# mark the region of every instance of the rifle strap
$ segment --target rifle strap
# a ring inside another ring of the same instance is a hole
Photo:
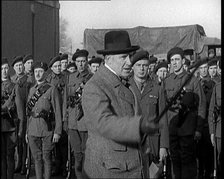
[[[34,102],[33,106],[32,104],[32,108],[30,108],[30,110],[31,112],[36,103],[39,99],[51,86],[50,84],[46,84],[42,86],[38,89],[37,89],[33,95],[32,97],[31,95],[31,97],[27,103],[29,103],[27,104],[31,103],[31,99],[33,103]]]

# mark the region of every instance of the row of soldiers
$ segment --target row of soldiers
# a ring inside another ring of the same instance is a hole
[[[3,178],[13,178],[14,171],[23,174],[26,172],[25,160],[30,148],[34,160],[36,177],[39,178],[48,178],[52,175],[62,174],[64,176],[68,175],[66,168],[66,164],[70,154],[67,149],[71,146],[75,161],[75,172],[76,178],[83,178],[83,162],[89,128],[85,122],[85,110],[82,105],[83,89],[85,85],[100,67],[105,66],[108,68],[103,59],[98,57],[93,57],[88,62],[88,51],[78,49],[74,54],[72,58],[73,62],[68,64],[68,54],[61,54],[51,59],[48,65],[44,62],[33,62],[33,58],[31,55],[15,57],[11,65],[17,74],[9,78],[9,61],[5,58],[2,59],[2,111],[3,117],[2,124],[2,139],[3,143],[2,148],[2,164],[3,169],[1,174]],[[199,70],[199,76],[192,79],[185,89],[185,105],[181,100],[169,108],[170,112],[168,119],[163,118],[161,121],[163,127],[148,133],[148,129],[143,127],[143,131],[148,134],[142,148],[144,177],[146,178],[153,177],[148,169],[154,163],[162,162],[170,154],[173,172],[173,178],[187,178],[196,176],[195,141],[197,141],[199,175],[202,177],[209,177],[212,173],[213,165],[212,156],[214,141],[217,137],[218,151],[220,151],[220,125],[215,135],[212,127],[213,111],[215,103],[219,108],[221,104],[220,87],[220,80],[214,81],[208,74],[208,68],[215,66],[217,69],[217,60],[209,60],[200,65]],[[155,57],[150,58],[148,52],[143,50],[137,51],[130,59],[132,70],[125,68],[126,78],[120,77],[128,89],[131,86],[144,116],[149,119],[159,114],[181,85],[188,74],[187,70],[183,70],[182,67],[187,64],[187,59],[184,60],[184,51],[177,47],[170,50],[167,55],[168,63],[164,61],[159,63]],[[52,163],[52,150],[55,155],[55,164],[54,169]],[[18,155],[16,166],[14,159],[15,148]],[[174,73],[169,73],[169,63],[174,69]],[[89,103],[97,102],[97,98],[89,99]],[[180,118],[176,116],[181,109]],[[221,73],[219,60],[218,71]],[[204,157],[209,154],[212,157]],[[184,120],[180,122],[179,118]],[[27,142],[29,147],[27,151]],[[50,72],[46,71],[50,68]]]

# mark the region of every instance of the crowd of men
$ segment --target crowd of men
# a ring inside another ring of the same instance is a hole
[[[210,179],[215,173],[219,178],[220,166],[221,140],[221,58],[214,56],[214,51],[210,50],[208,58],[198,61],[194,64],[186,57],[183,49],[176,47],[169,50],[167,54],[167,60],[159,60],[138,46],[131,46],[129,35],[126,31],[111,31],[105,34],[105,49],[96,51],[104,58],[92,56],[88,61],[89,52],[84,49],[77,49],[70,61],[67,54],[60,54],[50,59],[49,65],[40,59],[34,59],[32,55],[17,56],[12,59],[12,63],[6,58],[2,57],[2,73],[1,138],[2,142],[1,149],[2,167],[1,178],[13,179],[15,172],[24,175],[28,175],[27,155],[31,152],[35,168],[36,179],[49,178],[60,175],[67,177],[73,175],[78,179],[85,178],[158,178],[162,176],[169,178],[181,179],[186,178]],[[14,69],[15,75],[9,76],[9,67]],[[74,164],[74,173],[68,166]],[[181,92],[174,101],[177,90]],[[217,156],[212,154],[217,150]],[[73,164],[71,154],[73,154],[74,162]],[[167,165],[166,171],[162,169]]]

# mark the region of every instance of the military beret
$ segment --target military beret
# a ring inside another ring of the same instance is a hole
[[[100,63],[104,60],[102,58],[93,56],[91,59],[91,60],[88,61],[89,65],[93,64],[91,63],[95,63],[102,64]]]
[[[45,70],[43,71],[47,71],[48,68],[47,63],[38,61],[36,62],[32,65],[32,71],[34,71],[34,69],[39,68],[41,68]]]
[[[149,59],[149,64],[151,64],[156,63],[158,59],[156,58],[158,57],[156,57],[152,55],[151,55]]]
[[[16,65],[14,64],[18,62],[23,62],[23,57],[21,56],[18,56],[14,57],[12,64],[12,66]]]
[[[159,63],[158,63],[156,67],[155,68],[155,74],[159,69],[165,67],[163,68],[168,68],[168,63],[164,61]]]
[[[67,69],[71,67],[73,67],[77,68],[76,64],[74,63],[76,62],[72,62],[67,65]]]
[[[68,54],[65,53],[60,55],[61,56],[61,60],[68,59]]]
[[[5,57],[3,57],[1,63],[1,65],[8,64],[9,64],[8,59]]]
[[[89,53],[88,52],[88,51],[84,49],[80,50],[78,48],[74,54],[73,53],[72,60],[75,61],[77,57],[87,57]]]
[[[143,50],[137,52],[132,56],[131,61],[132,66],[138,61],[144,59],[149,60],[149,53],[147,51]]]
[[[59,55],[54,57],[50,60],[49,65],[49,69],[55,62],[60,61],[61,61],[61,57]]]
[[[209,59],[208,66],[216,66],[217,64],[217,59],[218,61],[217,57],[213,57],[210,61]]]
[[[178,54],[183,58],[184,54],[184,53],[183,49],[178,47],[173,47],[175,48],[170,49],[167,54],[167,59],[169,64],[170,63],[170,59],[173,55]]]
[[[184,64],[188,66],[190,66],[190,62],[191,63],[189,59],[185,58]]]
[[[27,55],[23,58],[23,62],[25,65],[26,61],[27,61],[34,58],[33,57],[31,54],[29,54]]]

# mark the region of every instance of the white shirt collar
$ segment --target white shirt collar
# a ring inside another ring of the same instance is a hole
[[[119,77],[116,72],[112,69],[105,63],[105,67],[107,68],[113,73],[117,76]]]

